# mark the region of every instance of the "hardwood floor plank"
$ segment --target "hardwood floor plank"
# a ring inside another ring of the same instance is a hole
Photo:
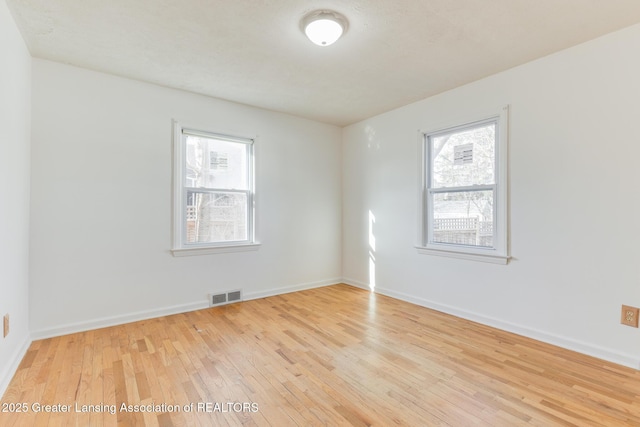
[[[556,347],[346,285],[336,285],[154,319],[33,342],[1,401],[9,403],[27,402],[30,412],[0,413],[0,426],[177,426],[419,426],[640,426],[640,372]],[[54,405],[69,405],[71,412],[54,412]],[[75,405],[93,405],[93,411],[75,411]],[[136,411],[122,411],[121,404],[138,406]]]

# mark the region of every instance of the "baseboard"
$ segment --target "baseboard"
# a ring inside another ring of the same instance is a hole
[[[263,298],[278,295],[299,291],[322,287],[342,283],[342,278],[334,278],[321,281],[313,282],[277,288],[259,292],[247,293],[243,295],[243,300],[249,300]]]
[[[136,312],[123,315],[99,318],[83,322],[65,324],[57,327],[32,331],[32,335],[33,339],[43,339],[48,338],[107,327],[114,326],[154,318],[193,311],[209,307],[208,302],[205,300],[197,302],[172,306],[151,310]]]
[[[370,291],[372,290],[370,285],[366,283],[351,278],[343,277],[342,279],[342,283],[355,287]]]
[[[208,308],[208,301],[205,300],[197,302],[172,306],[151,310],[138,312],[122,315],[95,319],[83,322],[65,324],[57,327],[32,331],[32,335],[33,339],[44,339],[74,333],[81,332],[138,321],[170,315],[188,312]],[[243,294],[243,300],[248,300],[255,299],[325,286],[342,282],[340,278],[301,284],[285,287],[271,289],[266,291]]]
[[[442,304],[422,298],[400,292],[382,288],[375,286],[375,292],[387,296],[462,318],[540,341],[563,348],[635,369],[640,369],[640,359],[631,355],[617,352],[588,343],[516,324],[447,305]],[[370,290],[368,284],[348,278],[343,278],[343,283],[356,287]]]
[[[23,341],[22,345],[18,346],[17,350],[12,356],[8,364],[5,365],[0,373],[0,397],[3,398],[7,388],[10,382],[17,371],[20,364],[27,352],[30,345],[32,341],[29,335]]]

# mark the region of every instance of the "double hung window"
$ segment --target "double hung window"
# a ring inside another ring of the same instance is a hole
[[[506,136],[506,110],[498,115],[423,134],[423,149],[422,232],[420,249],[427,253],[465,258],[473,258],[494,263],[507,263],[507,245]]]
[[[174,254],[180,254],[180,250],[219,249],[239,248],[254,245],[253,139],[249,139],[184,128],[176,124],[176,140],[174,156]]]

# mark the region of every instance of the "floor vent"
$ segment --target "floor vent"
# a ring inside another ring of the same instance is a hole
[[[235,291],[230,291],[222,293],[216,294],[209,294],[209,303],[210,307],[228,304],[235,302],[242,301],[242,290],[233,290]]]

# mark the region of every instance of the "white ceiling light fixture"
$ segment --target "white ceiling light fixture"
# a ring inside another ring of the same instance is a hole
[[[315,44],[319,46],[328,46],[334,43],[343,35],[347,28],[348,22],[344,16],[336,12],[328,10],[317,10],[306,15],[301,22],[302,29],[308,38]]]

